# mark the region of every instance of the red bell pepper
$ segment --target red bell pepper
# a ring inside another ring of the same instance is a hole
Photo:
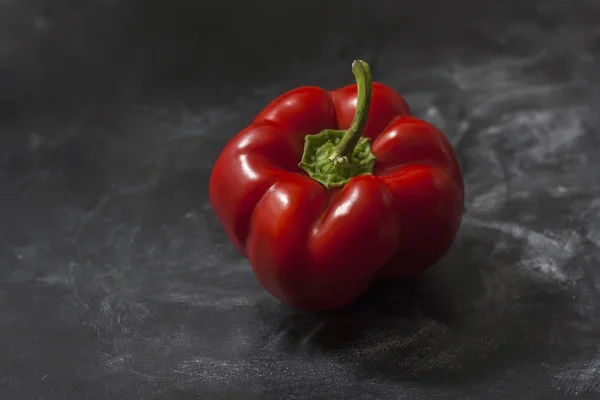
[[[463,179],[455,151],[444,135],[431,124],[414,117],[404,99],[389,87],[371,81],[371,70],[366,62],[358,60],[351,64],[357,83],[330,92],[318,87],[300,87],[276,98],[243,130],[228,143],[216,162],[211,175],[209,192],[210,202],[227,235],[241,254],[248,257],[257,279],[274,296],[292,307],[308,310],[330,310],[345,306],[366,290],[375,279],[396,278],[419,273],[437,262],[451,247],[462,219],[464,195]]]

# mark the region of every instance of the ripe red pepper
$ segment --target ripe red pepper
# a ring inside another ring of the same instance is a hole
[[[274,296],[291,306],[307,310],[327,310],[343,307],[360,295],[375,279],[400,277],[419,273],[437,262],[451,247],[462,219],[464,195],[463,180],[455,151],[444,135],[431,124],[414,117],[404,99],[388,86],[371,82],[371,70],[366,62],[357,60],[351,66],[358,83],[330,92],[317,87],[301,87],[283,94],[268,105],[251,124],[229,142],[217,160],[211,175],[209,192],[210,202],[227,235],[241,254],[248,257],[257,279]]]

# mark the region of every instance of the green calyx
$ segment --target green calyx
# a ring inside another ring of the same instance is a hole
[[[371,151],[369,138],[360,137],[350,159],[345,156],[341,156],[337,150],[339,145],[347,132],[343,130],[325,130],[317,134],[306,136],[303,156],[299,166],[312,178],[326,187],[330,188],[344,185],[354,177],[363,174],[372,174],[376,159]]]
[[[376,160],[371,150],[370,140],[361,136],[366,125],[369,111],[372,91],[372,77],[369,65],[365,61],[357,60],[352,63],[352,70],[357,82],[357,101],[356,112],[352,124],[348,130],[325,130],[317,134],[306,136],[304,151],[301,161],[298,165],[312,178],[327,188],[342,186],[356,176],[366,174],[372,174]]]

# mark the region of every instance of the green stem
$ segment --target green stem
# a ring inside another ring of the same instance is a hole
[[[369,111],[372,92],[372,77],[370,68],[366,62],[357,59],[352,65],[352,70],[357,82],[357,99],[356,110],[352,124],[348,130],[326,129],[317,134],[311,134],[304,136],[305,143],[302,158],[298,166],[302,169],[313,179],[328,188],[343,186],[357,175],[371,175],[374,169],[376,158],[372,152],[369,138],[362,136],[366,124]]]
[[[357,100],[356,111],[351,125],[337,146],[330,158],[334,164],[341,164],[350,160],[367,123],[372,93],[372,75],[370,67],[365,61],[359,60],[355,60],[352,64],[352,71],[355,77],[357,84]]]

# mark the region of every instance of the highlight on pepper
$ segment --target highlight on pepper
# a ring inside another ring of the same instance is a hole
[[[356,60],[351,64],[356,83],[331,91],[312,86],[299,87],[283,94],[268,104],[248,126],[232,138],[219,156],[211,173],[209,197],[213,209],[225,232],[241,255],[248,258],[256,278],[269,293],[290,306],[306,310],[335,310],[350,304],[375,281],[401,278],[418,274],[437,263],[450,249],[459,229],[464,209],[464,184],[456,152],[443,133],[430,123],[414,117],[405,99],[390,87],[372,80],[372,72],[366,61]]]

